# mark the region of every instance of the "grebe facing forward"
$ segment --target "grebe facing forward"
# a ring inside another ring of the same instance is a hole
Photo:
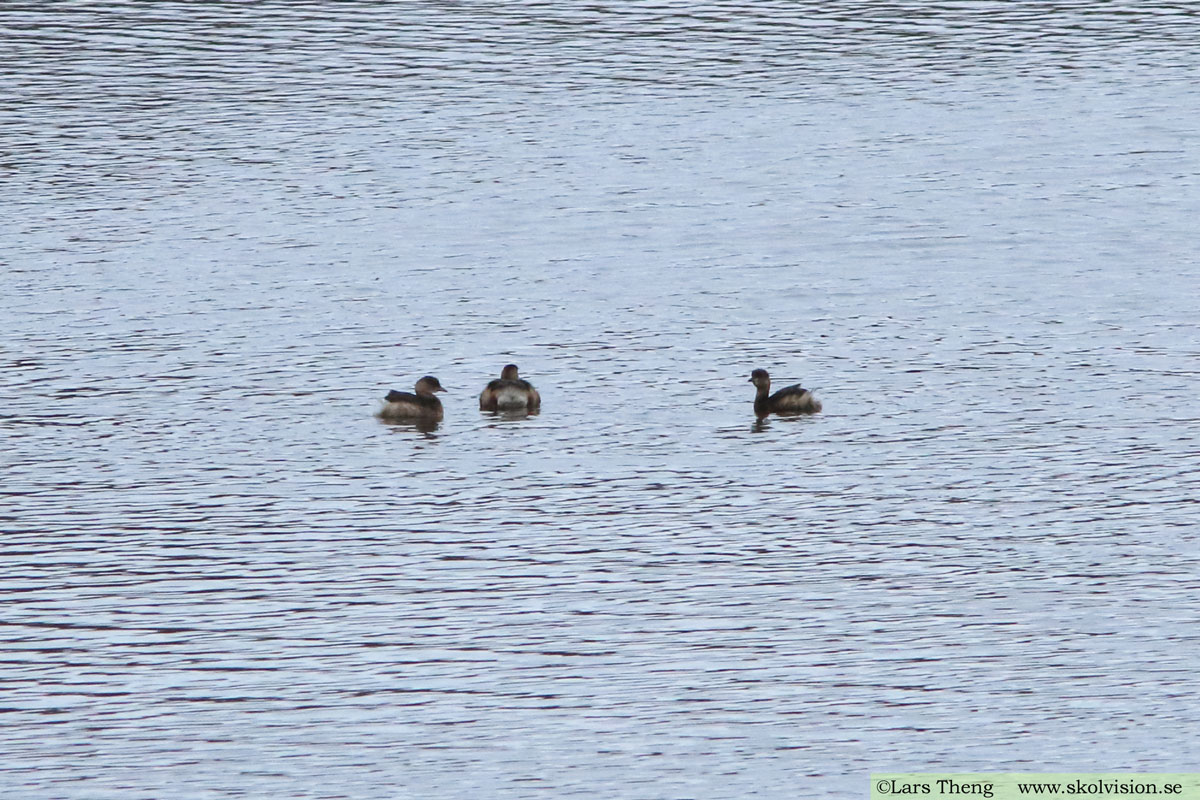
[[[480,409],[486,411],[524,411],[530,413],[536,413],[540,406],[540,395],[529,382],[518,377],[518,367],[512,364],[504,366],[500,378],[490,381],[480,395],[479,402]]]
[[[811,391],[804,389],[798,384],[781,389],[772,395],[770,393],[770,377],[766,370],[754,369],[749,380],[756,386],[757,391],[754,403],[755,414],[761,419],[772,413],[782,415],[809,414],[820,412],[823,406],[813,395]]]
[[[443,406],[434,393],[445,391],[436,377],[424,376],[415,383],[415,393],[401,392],[392,389],[385,398],[385,404],[379,413],[380,417],[387,420],[420,420],[436,422],[443,419]]]

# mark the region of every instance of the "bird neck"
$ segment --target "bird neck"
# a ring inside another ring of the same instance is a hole
[[[767,410],[769,391],[769,385],[756,385],[756,395],[754,404],[755,412],[760,416],[767,414]]]

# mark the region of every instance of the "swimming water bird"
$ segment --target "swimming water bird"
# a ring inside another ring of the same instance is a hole
[[[434,393],[445,391],[436,377],[424,376],[415,383],[415,393],[401,392],[392,389],[385,398],[385,404],[379,413],[380,417],[387,420],[410,420],[439,421],[443,419],[443,406]]]
[[[781,415],[810,414],[820,412],[823,406],[813,395],[811,391],[804,389],[798,384],[781,389],[774,394],[770,395],[770,377],[766,370],[754,369],[749,380],[756,386],[757,391],[754,403],[755,414],[761,419],[772,413]]]
[[[480,409],[486,411],[523,411],[531,413],[537,412],[540,406],[540,395],[529,382],[518,377],[518,366],[508,363],[503,369],[500,378],[490,381],[480,395],[479,402]]]

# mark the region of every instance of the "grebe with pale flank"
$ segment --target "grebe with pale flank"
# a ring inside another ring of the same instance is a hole
[[[757,389],[754,405],[755,414],[761,419],[773,413],[780,415],[810,414],[819,412],[823,409],[821,402],[817,400],[811,391],[803,388],[798,384],[781,389],[770,395],[770,378],[768,372],[762,369],[754,369],[749,380]]]
[[[480,395],[479,402],[480,409],[486,411],[524,411],[532,413],[538,411],[540,404],[540,395],[528,381],[519,378],[517,365],[509,364],[503,368],[500,378],[490,381]]]
[[[435,376],[424,376],[415,383],[415,393],[391,390],[384,399],[386,403],[379,413],[380,418],[392,420],[414,420],[439,421],[443,419],[443,406],[434,393],[446,391]]]

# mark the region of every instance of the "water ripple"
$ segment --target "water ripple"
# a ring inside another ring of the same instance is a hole
[[[613,797],[862,795],[862,775],[892,763],[1173,771],[1196,724],[1196,329],[1196,11],[1181,3],[616,3],[7,3],[0,11],[6,53],[0,122],[0,198],[7,209],[0,349],[0,560],[1,772],[18,796],[593,796],[602,784]],[[384,424],[373,416],[382,394],[432,372],[447,386],[445,420],[434,426]],[[477,391],[510,360],[542,391],[543,413],[518,420],[479,413]],[[817,388],[824,414],[755,423],[749,372]]]

